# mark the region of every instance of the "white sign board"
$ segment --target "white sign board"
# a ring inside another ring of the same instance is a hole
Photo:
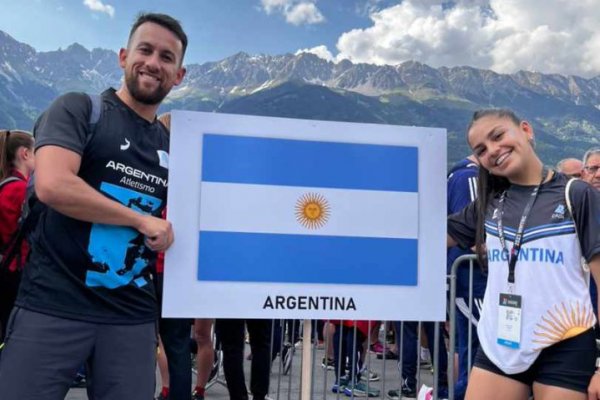
[[[175,242],[166,255],[163,315],[169,317],[267,318],[394,320],[445,320],[446,229],[446,132],[442,129],[333,122],[176,111],[172,113],[168,209],[168,219],[174,224]]]

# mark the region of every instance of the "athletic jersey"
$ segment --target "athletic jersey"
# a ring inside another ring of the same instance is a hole
[[[478,326],[478,334],[482,349],[491,361],[507,374],[519,373],[528,369],[543,349],[555,343],[577,335],[591,328],[595,321],[587,285],[589,274],[582,268],[581,259],[582,255],[589,261],[600,252],[600,195],[594,188],[581,181],[575,181],[570,188],[573,215],[568,211],[565,200],[566,176],[556,173],[550,181],[542,185],[525,227],[521,250],[516,264],[514,294],[522,296],[522,313],[521,342],[518,350],[497,344],[498,329],[499,293],[509,293],[508,274],[508,254],[501,245],[498,232],[498,214],[499,196],[491,200],[486,212],[485,225],[488,262],[488,278],[482,313]],[[533,188],[529,186],[512,185],[505,196],[503,222],[507,248],[510,252],[518,225]],[[459,213],[450,216],[448,222],[448,233],[463,247],[474,246],[476,223],[475,202]]]
[[[129,227],[91,223],[73,219],[50,208],[44,212],[31,236],[32,249],[16,304],[21,307],[34,311],[66,318],[99,323],[132,324],[153,321],[157,316],[156,295],[149,266],[155,264],[156,254],[145,246],[143,234]],[[35,125],[36,149],[49,145],[60,146],[82,155],[78,176],[103,195],[140,213],[160,216],[166,202],[169,140],[167,130],[157,120],[150,122],[142,118],[119,99],[114,90],[110,89],[102,94],[102,113],[94,128],[90,129],[91,100],[86,94],[70,93],[58,98],[38,120]]]
[[[477,193],[478,165],[466,157],[452,167],[448,176],[447,183],[447,212],[449,216],[460,211],[477,198]],[[456,283],[456,296],[459,298],[467,298],[469,295],[469,262],[464,262],[458,268],[456,272],[457,276]],[[475,263],[473,269],[473,296],[476,298],[482,298],[485,292],[486,280],[478,263]],[[447,254],[447,272],[451,273],[451,268],[455,260],[462,255],[473,254],[470,250],[455,246],[448,249]]]

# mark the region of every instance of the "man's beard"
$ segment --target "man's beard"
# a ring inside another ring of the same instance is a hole
[[[162,101],[167,95],[169,91],[160,85],[153,91],[149,93],[145,92],[141,89],[138,81],[137,76],[132,73],[125,76],[125,82],[128,90],[132,97],[137,101],[143,104],[148,105],[156,105],[162,102]]]

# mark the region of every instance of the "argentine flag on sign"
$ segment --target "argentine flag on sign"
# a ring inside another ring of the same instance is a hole
[[[200,192],[200,225],[197,280],[202,281],[272,282],[417,286],[418,256],[418,147],[298,140],[216,134],[203,134],[202,139],[202,164]]]

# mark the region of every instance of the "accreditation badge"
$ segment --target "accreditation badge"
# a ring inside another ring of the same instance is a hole
[[[504,293],[500,293],[498,313],[498,328],[497,343],[510,348],[517,349],[520,347],[520,341],[522,320],[521,316],[522,312],[522,297],[519,295]]]

